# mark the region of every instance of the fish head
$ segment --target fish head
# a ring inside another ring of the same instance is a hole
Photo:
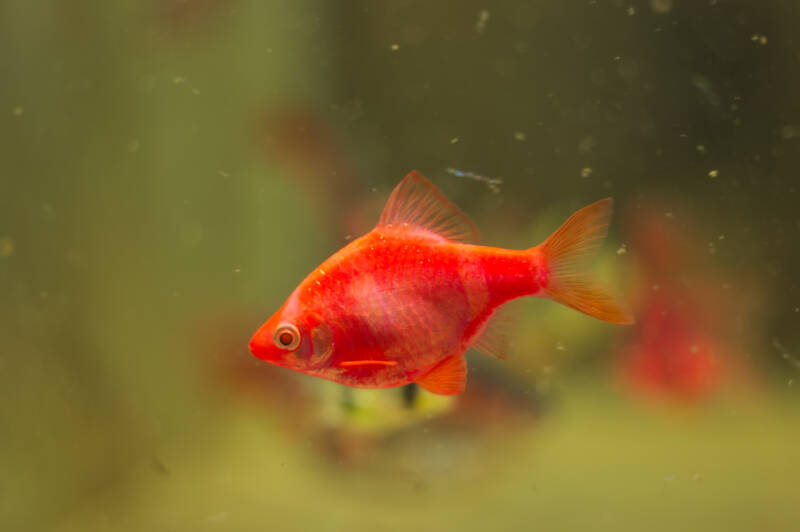
[[[333,355],[333,336],[329,326],[316,315],[311,313],[291,312],[284,305],[258,329],[251,339],[249,345],[250,352],[257,358],[276,365],[301,372],[312,372],[324,368]]]

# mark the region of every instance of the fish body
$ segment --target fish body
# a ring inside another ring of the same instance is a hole
[[[478,234],[470,220],[421,175],[413,171],[394,189],[377,227],[331,256],[303,280],[281,308],[255,334],[249,343],[252,354],[274,364],[353,387],[388,388],[415,382],[435,393],[459,394],[465,387],[466,369],[463,354],[471,346],[492,356],[503,357],[507,344],[498,311],[505,302],[524,296],[546,296],[610,322],[631,323],[630,315],[599,290],[587,284],[574,268],[575,258],[599,244],[605,235],[612,200],[602,200],[578,213],[543,244],[526,250],[510,250],[472,244]]]

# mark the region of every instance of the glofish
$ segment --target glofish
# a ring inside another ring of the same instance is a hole
[[[606,197],[576,212],[544,242],[529,249],[513,250],[477,245],[478,231],[470,220],[421,174],[412,170],[391,193],[376,228],[345,246],[308,275],[274,314],[256,332],[248,345],[253,355],[273,364],[356,388],[386,388],[415,383],[432,392],[445,395],[462,393],[468,372],[463,354],[469,347],[501,359],[508,349],[504,303],[525,296],[546,297],[606,322],[632,324],[632,315],[592,280],[582,262],[599,247],[606,235],[614,200]]]

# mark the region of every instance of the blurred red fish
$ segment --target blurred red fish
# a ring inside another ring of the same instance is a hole
[[[600,245],[606,234],[613,202],[605,198],[578,211],[542,244],[526,250],[511,250],[473,245],[479,234],[468,218],[419,173],[412,172],[394,189],[375,228],[333,255],[302,281],[285,303],[252,337],[249,348],[256,357],[277,365],[353,387],[384,389],[414,382],[434,393],[455,395],[464,391],[467,371],[463,353],[471,346],[486,354],[502,358],[506,351],[501,305],[522,296],[544,296],[604,321],[625,324],[632,323],[632,316],[580,271],[579,262]]]
[[[676,286],[669,290],[657,290],[648,298],[640,315],[642,319],[627,352],[623,368],[635,389],[654,398],[668,397],[690,401],[705,398],[715,388],[721,368],[718,354],[723,344],[716,336],[716,330],[708,325],[700,310],[702,303],[693,298],[686,288]]]

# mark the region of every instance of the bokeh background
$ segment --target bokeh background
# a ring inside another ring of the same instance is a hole
[[[800,164],[800,41],[800,3],[789,0],[382,1],[256,0],[8,1],[0,4],[0,526],[4,530],[792,530],[798,527],[797,484],[800,472],[800,317],[797,189]],[[456,398],[438,397],[414,388],[360,392],[260,364],[247,351],[248,338],[311,269],[351,238],[371,229],[391,188],[411,169],[419,169],[474,218],[488,244],[522,248],[538,243],[576,209],[610,194],[618,205],[610,239],[594,267],[632,305],[638,321],[632,328],[607,325],[541,299],[520,303],[511,359],[502,362],[470,352],[468,392]]]

